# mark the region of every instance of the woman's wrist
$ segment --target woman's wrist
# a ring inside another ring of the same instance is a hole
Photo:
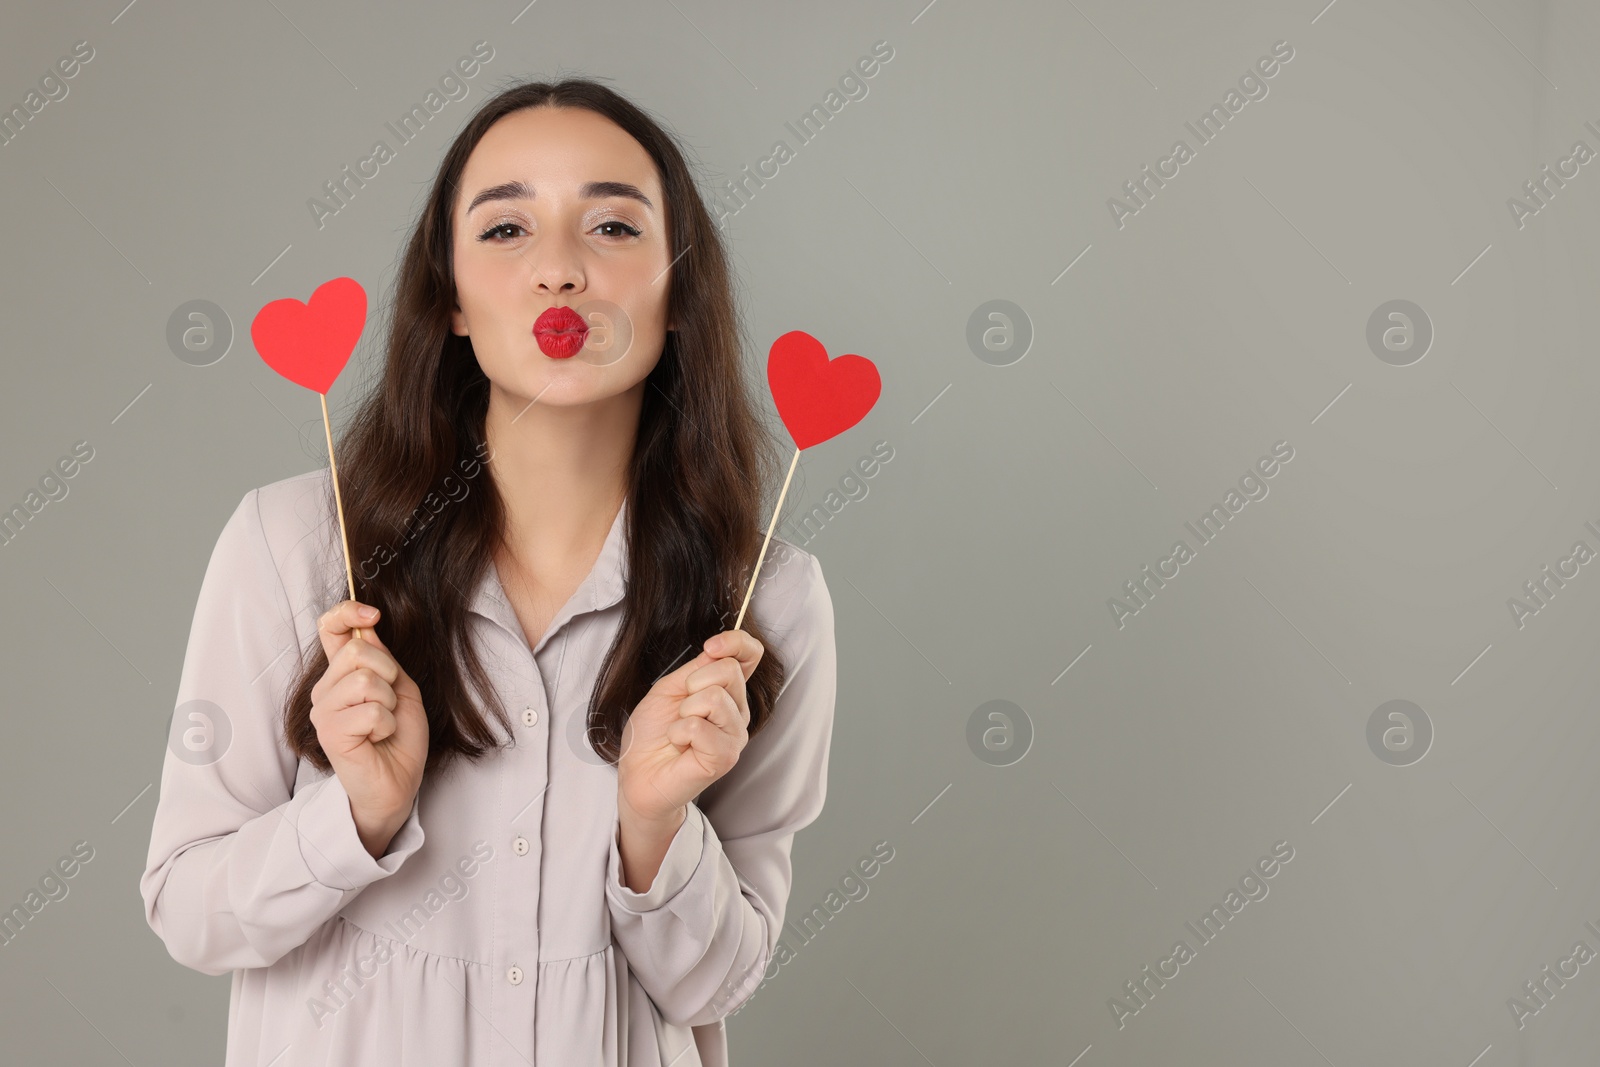
[[[627,801],[624,795],[619,790],[617,806],[619,822],[624,823],[641,832],[659,832],[664,828],[669,828],[667,836],[671,837],[686,818],[687,805],[680,805],[665,814],[655,815],[644,815],[636,811]]]
[[[385,817],[375,818],[356,812],[352,806],[352,814],[360,840],[368,852],[375,859],[381,858],[387,850],[389,845],[409,816],[409,805],[406,811]]]
[[[652,818],[644,817],[633,811],[619,792],[618,803],[618,844],[622,883],[635,893],[648,892],[673,840],[687,818],[687,805],[682,805],[666,816]]]

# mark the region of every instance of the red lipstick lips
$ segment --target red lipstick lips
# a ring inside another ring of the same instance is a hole
[[[554,306],[541,313],[533,327],[533,332],[541,351],[550,358],[563,359],[572,357],[583,347],[589,328],[585,320],[571,308],[564,306]]]

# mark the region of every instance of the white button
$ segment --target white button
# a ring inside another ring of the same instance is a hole
[[[530,706],[526,708],[522,716],[524,724],[531,727],[537,723],[538,715],[536,709]]]
[[[513,842],[513,851],[518,855],[526,855],[530,847],[529,841],[524,836],[518,835]]]
[[[522,984],[523,974],[521,967],[513,966],[508,969],[507,976],[508,980],[511,984],[516,985]]]

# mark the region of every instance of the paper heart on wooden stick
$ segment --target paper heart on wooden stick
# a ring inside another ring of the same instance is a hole
[[[874,362],[858,354],[844,354],[830,359],[823,344],[805,331],[795,330],[782,335],[770,346],[767,370],[769,384],[779,415],[800,450],[825,441],[858,424],[877,402],[881,392],[881,379]]]
[[[339,277],[320,285],[305,304],[293,298],[276,299],[262,307],[251,323],[251,337],[263,361],[286,379],[325,395],[350,358],[364,328],[368,303],[363,287],[351,277]]]
[[[778,413],[797,446],[785,477],[733,629],[740,629],[801,453],[806,448],[828,440],[859,423],[876,403],[881,393],[881,379],[875,363],[859,354],[844,354],[831,359],[822,343],[805,331],[793,330],[778,337],[769,348],[767,379]]]

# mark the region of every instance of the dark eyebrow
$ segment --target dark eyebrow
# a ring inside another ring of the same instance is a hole
[[[579,191],[580,198],[587,199],[610,197],[622,197],[634,199],[653,209],[654,205],[639,188],[629,183],[616,181],[592,181],[584,184]],[[481,203],[498,200],[524,199],[530,200],[535,198],[535,192],[531,184],[520,180],[515,180],[484,189],[473,198],[466,211],[470,214]]]

